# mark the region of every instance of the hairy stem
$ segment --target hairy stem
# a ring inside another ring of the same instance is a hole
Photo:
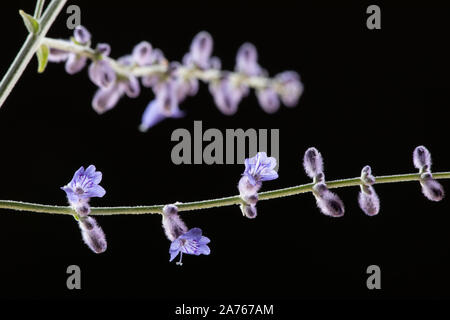
[[[181,76],[187,79],[192,78],[196,78],[206,82],[216,81],[222,78],[225,74],[229,74],[232,79],[238,83],[244,83],[248,86],[255,89],[262,89],[274,84],[277,90],[277,86],[273,79],[259,76],[250,77],[240,73],[234,73],[213,69],[202,70],[200,69],[188,67],[181,67],[177,69]],[[156,64],[149,66],[125,66],[121,64],[114,59],[107,57],[102,58],[109,61],[111,65],[117,74],[126,77],[131,74],[138,77],[162,74],[168,72],[168,64]],[[72,52],[95,61],[98,57],[96,51],[89,47],[79,45],[67,40],[44,38],[41,42],[51,48]]]
[[[23,73],[26,67],[41,44],[41,40],[44,38],[50,27],[65,4],[67,0],[52,0],[48,6],[40,20],[40,30],[35,34],[30,33],[26,39],[22,47],[11,65],[0,83],[0,109],[12,90],[20,77]]]
[[[0,200],[0,208],[21,211],[25,211],[55,214],[64,214],[73,215],[74,211],[69,206],[54,206],[6,200]],[[103,207],[91,208],[91,215],[108,215],[131,214],[161,214],[164,205],[154,205],[152,206],[116,207]],[[175,203],[180,211],[187,211],[242,204],[242,199],[238,196],[227,197],[208,200],[185,203]],[[290,196],[303,193],[312,192],[313,183],[307,184],[269,191],[259,193],[259,200],[266,200]],[[392,183],[412,181],[420,181],[420,173],[413,173],[411,174],[406,174],[376,177],[375,184]],[[343,187],[358,186],[362,184],[360,177],[329,181],[328,180],[327,185],[330,189]],[[440,172],[432,174],[434,179],[450,179],[450,172]]]

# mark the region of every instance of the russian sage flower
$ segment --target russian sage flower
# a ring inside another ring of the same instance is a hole
[[[238,109],[238,106],[244,95],[246,94],[245,89],[237,86],[230,81],[229,77],[227,77],[215,82],[211,82],[209,86],[209,90],[213,98],[216,105],[221,112],[226,115],[232,115],[236,113]]]
[[[195,36],[192,42],[190,47],[190,51],[185,59],[187,63],[193,63],[197,67],[203,69],[209,68],[210,64],[210,59],[213,49],[213,40],[211,35],[207,31],[202,31]]]
[[[375,178],[372,174],[371,167],[366,165],[361,172],[361,179],[362,183],[361,186],[361,190],[358,196],[358,201],[359,205],[363,212],[369,216],[373,216],[379,213],[380,206],[380,202],[379,198],[374,189],[372,185],[375,183]]]
[[[323,170],[323,157],[317,149],[312,147],[306,150],[303,160],[303,165],[307,175],[314,180],[314,185],[312,189],[313,195],[315,196],[317,205],[323,214],[333,217],[342,217],[345,211],[344,205],[340,198],[334,193],[330,191],[325,183],[325,176]]]
[[[141,124],[139,128],[142,132],[144,132],[166,118],[179,118],[184,116],[184,112],[179,109],[177,94],[177,83],[171,80],[159,85],[156,89],[156,95],[155,99],[150,102],[144,112],[142,116]]]
[[[293,107],[297,105],[299,99],[304,91],[304,87],[302,82],[298,73],[294,71],[286,71],[276,75],[275,80],[280,86],[280,97],[284,105],[288,107]]]
[[[419,146],[414,149],[413,155],[413,161],[414,165],[419,171],[420,177],[420,181],[422,192],[425,196],[427,198],[432,201],[440,201],[444,198],[445,194],[444,190],[441,184],[433,178],[431,171],[431,167],[432,163],[431,158],[431,154],[425,146]]]
[[[116,81],[116,74],[109,61],[103,58],[108,56],[110,52],[110,45],[102,43],[104,44],[98,44],[96,50],[99,53],[101,53],[101,57],[97,60],[91,63],[88,69],[88,73],[89,77],[93,83],[97,85],[98,87],[107,88],[111,87]]]
[[[77,73],[83,69],[87,62],[87,57],[76,54],[71,52],[68,56],[66,62],[65,67],[66,73],[73,74]],[[90,45],[91,35],[85,27],[81,26],[77,26],[74,31],[74,37],[73,39],[77,44],[86,46]]]
[[[95,165],[90,165],[86,170],[81,166],[75,173],[71,181],[65,186],[60,188],[66,192],[67,198],[70,204],[80,217],[84,217],[90,213],[89,200],[93,197],[103,197],[106,192],[104,188],[99,185],[102,179],[102,173],[96,170]]]
[[[189,230],[181,219],[178,214],[178,208],[174,205],[167,205],[163,207],[162,222],[163,228],[167,237],[170,241],[174,241]]]
[[[314,179],[317,175],[322,174],[323,174],[323,158],[319,151],[316,148],[312,147],[308,149],[307,149],[304,155],[303,164],[306,173],[310,178]]]
[[[274,169],[276,166],[276,159],[273,157],[267,157],[267,154],[264,152],[258,152],[254,157],[245,159],[245,170],[239,182],[238,186],[241,196],[244,200],[250,197],[255,195],[261,187],[263,181],[273,180],[278,178],[278,173]]]
[[[107,248],[107,244],[105,235],[101,227],[97,223],[95,219],[89,216],[84,217],[79,217],[79,226],[81,230],[82,236],[85,243],[93,252],[97,253],[103,253]]]
[[[257,98],[260,105],[265,112],[270,114],[275,112],[279,109],[280,105],[280,101],[277,93],[272,87],[268,87],[268,88],[257,90],[256,93]]]
[[[140,66],[146,66],[150,65],[154,62],[156,57],[155,56],[152,51],[153,49],[150,43],[146,41],[142,41],[134,47],[132,53],[132,57],[135,63]]]
[[[244,43],[240,47],[236,56],[236,65],[235,70],[248,76],[255,76],[260,75],[262,70],[258,63],[258,56],[256,47],[250,43]]]
[[[180,259],[177,263],[178,265],[182,265],[182,254],[198,255],[197,256],[201,254],[208,255],[210,254],[210,249],[207,244],[210,242],[210,239],[202,235],[202,230],[199,228],[193,228],[188,231],[180,236],[171,243],[169,251],[170,255],[170,261],[173,261],[180,253]]]

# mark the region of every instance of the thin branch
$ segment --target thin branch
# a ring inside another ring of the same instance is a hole
[[[23,202],[18,201],[0,200],[0,209],[8,209],[20,211],[25,211],[41,213],[60,214],[74,215],[75,213],[71,207],[65,206],[54,206]],[[115,207],[101,207],[91,208],[91,215],[108,215],[131,214],[161,214],[164,205],[153,205],[151,206]],[[227,197],[208,200],[185,203],[176,203],[179,211],[188,211],[241,204],[244,201],[238,196]],[[266,200],[295,195],[303,193],[312,192],[313,183],[310,183],[292,187],[264,192],[258,194],[259,200]],[[419,173],[406,174],[385,176],[376,177],[376,184],[392,183],[414,181],[420,181],[421,178]],[[355,186],[359,186],[362,184],[360,176],[355,178],[328,181],[327,185],[329,189]],[[450,179],[450,172],[440,172],[432,174],[434,179]]]
[[[40,30],[35,34],[29,34],[19,52],[0,83],[0,109],[3,104],[23,73],[26,67],[41,44],[41,40],[45,37],[50,27],[65,4],[67,0],[52,0],[45,11],[40,21]]]

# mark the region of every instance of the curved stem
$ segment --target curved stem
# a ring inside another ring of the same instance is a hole
[[[40,29],[38,33],[34,34],[29,34],[19,52],[11,65],[0,83],[0,109],[7,98],[28,64],[39,47],[43,38],[44,38],[50,27],[65,4],[67,0],[52,0],[45,11],[40,21]]]
[[[25,211],[55,214],[64,214],[73,215],[74,213],[71,207],[65,206],[54,206],[23,202],[6,200],[0,200],[0,209],[10,209],[20,211]],[[154,205],[152,206],[116,207],[103,207],[91,208],[91,215],[108,215],[131,214],[161,214],[164,205]],[[187,211],[234,205],[238,205],[243,202],[239,195],[208,200],[185,203],[175,203],[180,211]],[[259,200],[266,200],[284,197],[308,192],[312,192],[313,183],[258,193]],[[420,181],[420,173],[407,174],[384,176],[376,177],[376,184],[392,183],[412,181]],[[327,185],[329,189],[354,186],[359,186],[362,184],[360,177],[330,181],[328,181]],[[440,172],[432,174],[434,179],[450,179],[450,172]]]

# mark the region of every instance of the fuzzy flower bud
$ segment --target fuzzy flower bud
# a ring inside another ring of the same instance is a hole
[[[361,190],[358,197],[358,202],[360,207],[364,212],[366,214],[369,216],[373,216],[378,214],[380,207],[380,202],[379,198],[374,189],[371,185],[362,185]]]
[[[432,177],[431,173],[427,173],[423,174],[420,181],[422,189],[423,194],[430,200],[433,201],[440,201],[444,198],[445,194],[444,190],[442,186],[439,182],[432,178]]]
[[[107,248],[107,244],[105,235],[103,231],[94,218],[90,217],[86,217],[84,218],[80,218],[79,222],[79,226],[81,230],[83,240],[86,244],[93,252],[97,253],[103,253]]]
[[[243,175],[239,181],[238,185],[238,189],[242,198],[245,199],[249,198],[253,196],[258,192],[262,185],[263,184],[259,181],[255,181],[253,184],[253,182],[247,175]]]
[[[80,44],[85,45],[89,43],[91,39],[91,35],[89,31],[84,27],[80,25],[76,27],[74,31],[74,40]]]
[[[304,155],[303,164],[306,173],[309,177],[314,179],[317,175],[323,173],[323,160],[322,156],[316,148],[312,147],[308,149],[307,149]]]
[[[365,186],[366,185],[371,185],[375,183],[375,178],[372,174],[371,167],[367,165],[367,166],[364,167],[361,172],[361,179]]]
[[[178,208],[174,205],[166,205],[163,209],[163,214],[162,225],[164,230],[167,237],[171,242],[175,240],[188,231],[188,229],[184,223],[181,219],[178,214]]]
[[[420,170],[424,170],[423,169],[426,165],[428,170],[429,168],[430,170],[432,164],[431,159],[431,155],[427,148],[423,146],[420,146],[416,147],[413,153],[413,162],[415,167]]]
[[[113,85],[116,81],[116,74],[109,62],[109,61],[101,59],[90,64],[88,70],[88,74],[91,81],[99,87],[108,88]]]
[[[96,51],[100,54],[104,56],[109,56],[110,52],[111,52],[111,48],[109,44],[105,43],[98,43],[96,46]]]
[[[256,47],[250,43],[243,43],[239,49],[236,58],[236,71],[242,73],[246,74],[248,76],[256,76],[261,73],[261,69],[257,61],[258,59],[258,55]]]
[[[297,104],[299,99],[303,93],[304,89],[303,83],[301,82],[300,77],[295,71],[285,71],[285,72],[278,74],[275,79],[281,85],[281,89],[280,96],[282,101],[285,106],[289,107],[293,107]]]
[[[270,87],[260,90],[259,89],[256,93],[257,98],[260,105],[265,112],[271,114],[275,112],[279,109],[280,105],[280,101],[279,100],[278,95],[274,89]]]
[[[154,61],[154,56],[152,53],[152,47],[150,43],[146,41],[142,41],[133,48],[132,55],[134,61],[140,66],[151,65]]]
[[[211,35],[207,31],[202,31],[195,36],[191,44],[190,49],[191,57],[190,55],[190,60],[197,66],[204,69],[209,67],[209,60],[212,53],[213,47],[213,40]]]
[[[247,204],[241,204],[240,207],[242,212],[244,216],[250,219],[252,219],[256,218],[257,214],[257,210],[255,205]]]
[[[82,70],[85,66],[87,62],[87,58],[84,56],[78,56],[77,54],[71,53],[70,53],[66,61],[65,65],[65,69],[68,74],[73,74],[77,73]]]

